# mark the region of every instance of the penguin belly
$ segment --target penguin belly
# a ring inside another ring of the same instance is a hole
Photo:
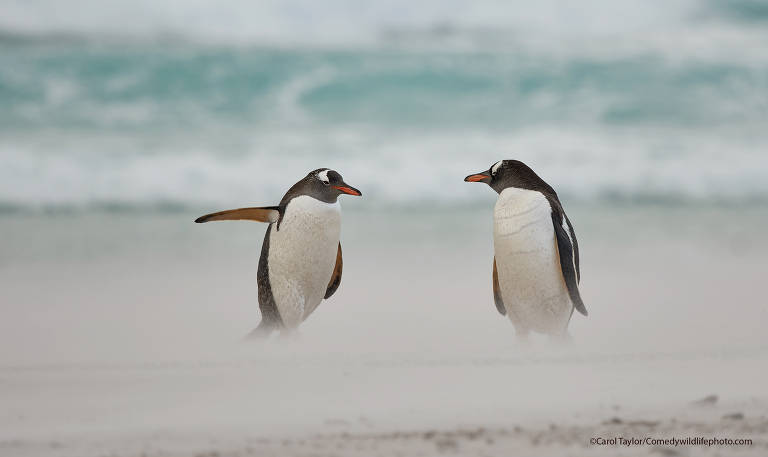
[[[294,329],[310,315],[323,299],[335,266],[340,235],[341,215],[339,202],[327,203],[308,196],[299,196],[291,200],[287,206],[282,221],[271,230],[268,258],[268,271],[271,289],[277,309],[284,324],[287,329]]]
[[[501,294],[508,316],[519,332],[525,333],[529,330],[555,335],[563,335],[566,331],[573,307],[562,275],[551,216],[551,207],[545,196],[539,192],[509,187],[500,194],[494,210],[494,249]]]

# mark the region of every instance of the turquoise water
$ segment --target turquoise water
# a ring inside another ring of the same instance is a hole
[[[587,2],[586,13],[543,8],[523,11],[489,2],[467,12],[428,2],[400,21],[396,10],[332,8],[322,11],[295,1],[296,9],[234,3],[209,25],[201,18],[211,12],[199,4],[183,13],[149,9],[144,22],[120,21],[87,1],[86,13],[64,20],[45,12],[45,2],[4,5],[17,19],[0,23],[0,178],[0,209],[11,210],[177,207],[273,202],[308,170],[325,165],[337,169],[373,201],[384,205],[467,204],[487,198],[486,191],[462,184],[461,177],[505,157],[526,160],[566,198],[583,201],[740,204],[768,201],[768,26],[765,4],[746,0],[726,2],[621,3],[623,10],[602,1]],[[588,11],[623,13],[623,27],[588,20]],[[238,13],[250,12],[255,26],[234,19]],[[123,14],[137,14],[126,2]]]
[[[457,53],[397,50],[335,51],[195,46],[187,44],[102,45],[73,42],[66,44],[4,44],[1,96],[5,109],[0,113],[3,131],[49,128],[117,131],[207,128],[211,123],[243,128],[303,121],[318,125],[363,124],[397,128],[444,128],[517,129],[555,123],[591,127],[597,125],[609,127],[663,125],[676,128],[701,128],[760,123],[765,120],[768,62],[672,62],[653,54],[608,59],[579,55],[568,59],[521,54],[467,52]]]

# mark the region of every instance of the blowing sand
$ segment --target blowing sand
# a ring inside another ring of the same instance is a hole
[[[758,289],[766,274],[763,212],[714,209],[574,208],[569,210],[582,246],[582,294],[591,316],[573,315],[571,345],[557,345],[537,337],[524,347],[515,342],[512,325],[494,310],[490,277],[492,256],[490,211],[391,212],[377,215],[353,210],[345,214],[342,238],[346,265],[340,290],[305,323],[298,338],[250,345],[239,340],[258,322],[255,277],[263,226],[245,223],[192,225],[195,214],[106,214],[3,217],[0,274],[3,318],[0,324],[0,452],[4,456],[237,456],[586,455],[768,455],[768,339],[764,330],[768,309]],[[598,445],[591,438],[750,439],[752,445]]]

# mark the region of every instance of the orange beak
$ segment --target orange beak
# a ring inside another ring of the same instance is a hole
[[[486,172],[481,172],[483,173],[478,173],[467,176],[464,180],[466,182],[483,182],[490,179],[490,175]]]
[[[334,188],[338,190],[343,193],[356,196],[360,196],[362,195],[360,191],[352,187],[344,186],[331,186]]]

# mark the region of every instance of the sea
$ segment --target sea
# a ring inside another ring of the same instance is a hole
[[[314,168],[331,167],[363,192],[367,206],[400,208],[473,206],[490,199],[487,193],[462,181],[467,174],[487,169],[499,159],[522,159],[554,186],[564,201],[602,205],[749,206],[768,204],[768,2],[752,0],[590,1],[419,1],[178,1],[4,0],[0,2],[0,213],[78,213],[92,211],[178,211],[276,203],[289,186]]]

